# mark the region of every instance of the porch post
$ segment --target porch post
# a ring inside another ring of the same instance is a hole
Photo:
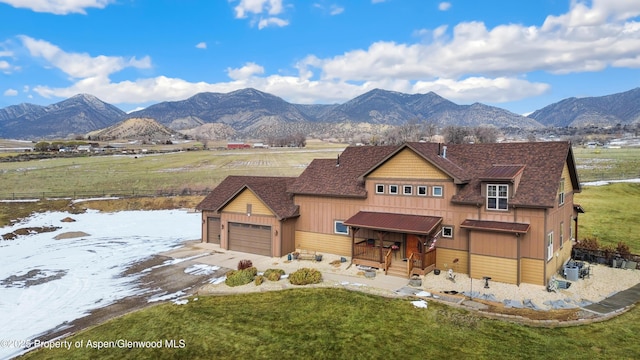
[[[353,262],[353,259],[355,251],[355,233],[360,229],[352,226],[351,229],[351,262]]]

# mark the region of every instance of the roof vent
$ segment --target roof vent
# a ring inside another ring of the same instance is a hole
[[[339,167],[340,165],[340,156],[338,153],[337,158],[336,167]]]

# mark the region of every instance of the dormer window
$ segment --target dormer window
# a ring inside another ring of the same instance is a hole
[[[559,205],[563,205],[564,203],[565,192],[564,191],[564,179],[562,179],[560,180],[559,189],[559,193],[558,197]]]
[[[487,209],[492,210],[508,210],[508,185],[488,184],[487,187],[487,192],[486,205]]]

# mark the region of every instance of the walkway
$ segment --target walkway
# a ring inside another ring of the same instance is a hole
[[[627,307],[635,304],[640,301],[640,283],[628,289],[619,292],[599,302],[583,307],[583,309],[595,312],[603,315],[618,311]]]

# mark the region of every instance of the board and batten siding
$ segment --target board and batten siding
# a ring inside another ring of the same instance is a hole
[[[305,232],[329,234],[334,234],[334,221],[344,221],[351,217],[361,210],[364,203],[364,199],[319,197],[313,196],[296,195],[295,200],[296,204],[299,205],[299,213],[302,215],[297,219],[296,230]]]
[[[396,178],[400,177],[403,179],[448,179],[450,177],[410,149],[405,149],[400,152],[388,160],[383,164],[368,175],[367,178]]]
[[[296,231],[295,238],[296,248],[301,249],[315,251],[320,253],[324,253],[345,256],[351,256],[352,247],[351,236],[343,235],[337,235],[300,231]]]
[[[545,285],[544,272],[544,260],[538,259],[522,258],[520,264],[521,262],[520,272],[521,270],[521,282],[525,283],[529,283],[539,285]]]
[[[468,274],[468,265],[469,255],[467,251],[456,250],[452,249],[441,248],[436,245],[436,268],[440,269],[445,272],[452,268],[454,272]],[[458,259],[458,263],[454,263],[454,259]]]
[[[229,203],[225,206],[223,210],[224,212],[247,213],[247,204],[251,204],[251,214],[262,215],[274,215],[272,211],[249,189],[245,189],[239,194]]]
[[[492,281],[495,281],[512,284],[517,284],[518,279],[517,278],[518,273],[517,268],[517,260],[490,256],[471,254],[470,258],[471,270],[470,277],[477,279],[481,279],[486,276],[491,277]]]

